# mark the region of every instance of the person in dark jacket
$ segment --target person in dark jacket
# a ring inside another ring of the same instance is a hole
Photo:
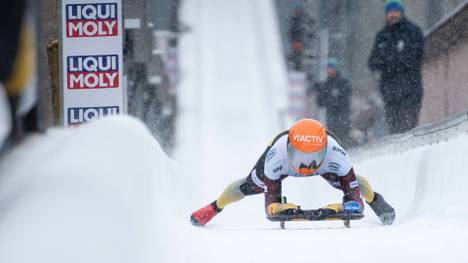
[[[351,103],[352,89],[349,81],[341,75],[341,74],[338,70],[338,62],[336,58],[329,58],[327,64],[327,80],[322,83],[318,83],[314,85],[315,90],[317,93],[317,102],[318,106],[326,108],[326,120],[327,128],[339,137],[344,145],[349,146],[350,141],[351,117],[350,105]]]
[[[424,51],[424,37],[420,28],[406,18],[405,14],[404,5],[401,1],[392,0],[385,3],[386,22],[386,26],[380,31],[377,34],[374,45],[368,64],[369,68],[373,71],[380,72],[381,79],[380,84],[380,90],[383,98],[385,110],[386,120],[391,134],[405,132],[415,127],[418,119],[423,93],[421,68]]]
[[[310,32],[311,28],[313,22],[311,17],[305,12],[302,2],[298,2],[294,8],[294,12],[291,18],[289,28],[288,35],[291,47],[291,53],[289,56],[289,63],[291,63],[291,69],[298,71],[304,70],[304,65],[303,61],[308,42],[310,42],[312,36]]]

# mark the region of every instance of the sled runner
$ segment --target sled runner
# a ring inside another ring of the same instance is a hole
[[[365,214],[357,213],[351,213],[341,212],[330,214],[330,211],[324,211],[330,209],[325,209],[321,208],[316,210],[301,210],[294,214],[286,215],[278,215],[266,217],[271,221],[279,221],[281,229],[285,229],[285,222],[290,221],[312,221],[335,220],[343,220],[345,226],[348,228],[350,227],[350,220],[358,220],[363,218]]]

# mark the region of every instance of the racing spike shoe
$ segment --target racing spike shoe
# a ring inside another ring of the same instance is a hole
[[[208,205],[192,213],[191,217],[191,221],[194,226],[203,226],[207,224],[210,220],[220,212],[223,211],[216,206],[216,200]]]
[[[375,213],[380,219],[382,223],[386,225],[390,225],[394,222],[395,216],[395,212],[394,208],[389,205],[379,193],[375,192],[374,193],[374,198],[372,202],[367,204],[369,204],[369,205]]]

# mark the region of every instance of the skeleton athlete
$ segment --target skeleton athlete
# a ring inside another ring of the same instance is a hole
[[[318,121],[311,119],[302,119],[293,124],[290,129],[277,135],[263,153],[250,173],[247,177],[233,182],[229,185],[216,200],[204,207],[192,213],[191,218],[192,223],[197,226],[204,226],[228,205],[242,199],[246,196],[264,193],[265,199],[265,209],[267,216],[296,213],[300,207],[292,203],[282,203],[282,180],[289,176],[298,177],[321,176],[333,187],[342,191],[344,195],[342,203],[329,204],[321,209],[329,215],[340,212],[357,213],[362,213],[364,208],[363,197],[384,224],[392,224],[395,216],[394,209],[386,203],[381,195],[373,191],[369,183],[364,177],[356,175],[349,157],[332,133],[328,132]]]

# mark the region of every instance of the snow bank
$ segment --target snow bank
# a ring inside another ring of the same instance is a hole
[[[466,159],[466,149],[468,149],[468,137],[466,133],[462,133],[450,139],[400,152],[396,151],[361,161],[356,165],[357,172],[367,176],[371,181],[377,191],[381,189],[389,201],[396,205],[400,215],[398,221],[406,222],[423,218],[439,224],[449,221],[467,222],[468,218],[468,210],[464,209],[466,202],[465,198],[466,194],[465,186],[468,185],[468,178],[466,174],[468,163]],[[367,151],[367,155],[372,156],[372,151]]]
[[[163,254],[170,242],[165,216],[168,185],[166,179],[172,172],[171,163],[149,132],[140,122],[128,117],[102,119],[75,129],[55,129],[29,139],[2,160],[0,168],[0,262],[156,262]]]

